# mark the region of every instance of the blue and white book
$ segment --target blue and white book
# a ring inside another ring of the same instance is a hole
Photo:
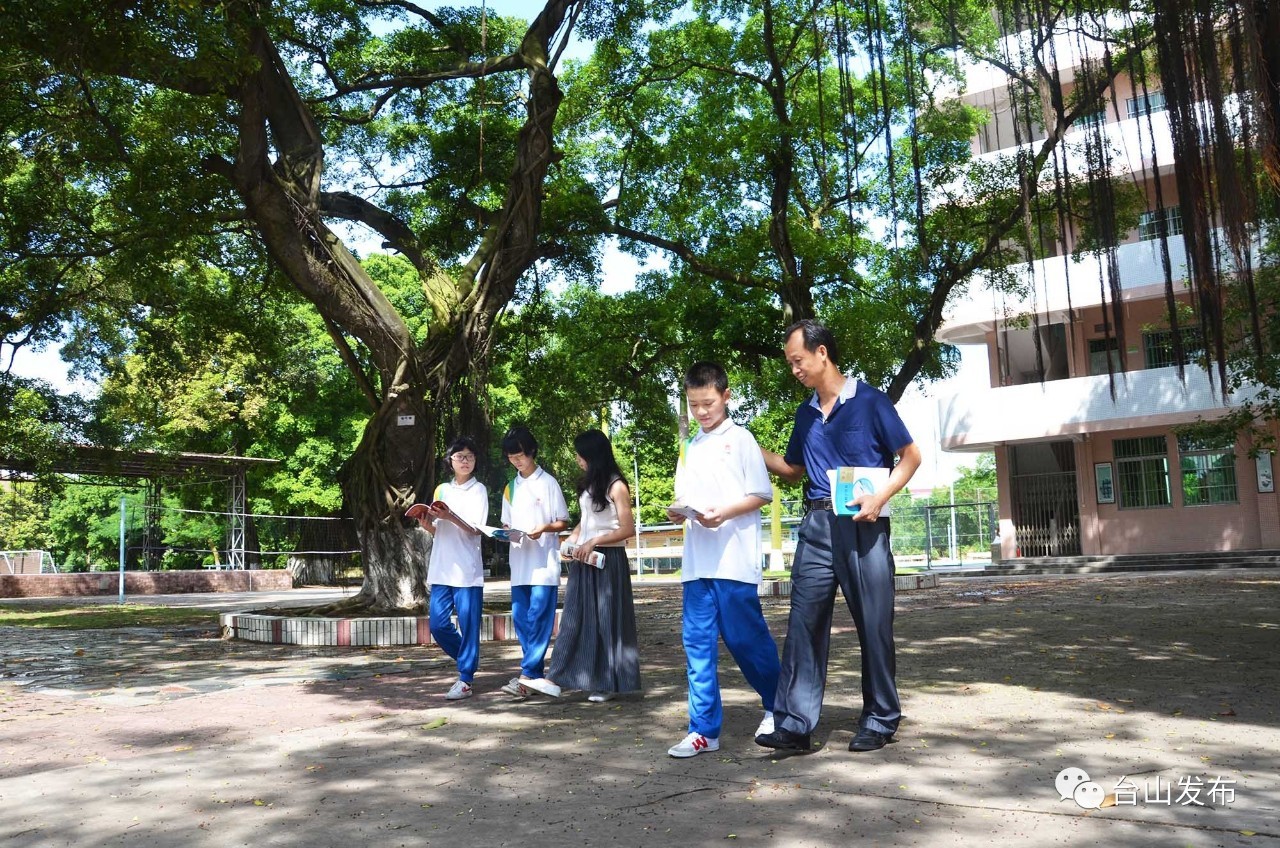
[[[831,486],[834,511],[837,515],[857,515],[861,508],[852,502],[865,495],[873,494],[887,487],[891,469],[882,467],[841,467],[828,471]],[[890,513],[890,503],[886,502],[880,512],[880,517],[888,517]]]
[[[501,528],[485,526],[479,529],[486,535],[497,540],[504,541],[516,546],[520,546],[526,536],[525,532],[514,528]]]

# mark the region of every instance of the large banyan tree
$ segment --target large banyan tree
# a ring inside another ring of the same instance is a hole
[[[371,409],[363,437],[341,472],[344,500],[358,527],[366,572],[364,587],[348,606],[389,609],[414,607],[424,599],[424,566],[415,531],[403,519],[404,510],[433,486],[435,451],[446,429],[483,429],[483,406],[470,400],[480,394],[494,317],[512,299],[521,276],[536,262],[566,250],[542,232],[549,171],[556,161],[555,121],[563,97],[554,69],[586,2],[549,0],[527,24],[492,18],[483,8],[433,10],[397,0],[257,0],[104,2],[6,2],[0,9],[4,131],[6,339],[20,331],[54,333],[70,313],[101,301],[133,299],[145,311],[145,276],[193,255],[236,271],[237,254],[261,254],[321,316]],[[345,242],[368,234],[409,261],[420,277],[422,316],[399,313]]]

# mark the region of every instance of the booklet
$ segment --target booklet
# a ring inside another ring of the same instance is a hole
[[[598,550],[593,552],[590,559],[590,564],[599,569],[604,569],[604,553]],[[561,553],[564,558],[572,558],[577,548],[577,544],[570,544],[566,543],[561,546]]]
[[[479,529],[486,535],[497,540],[507,542],[513,545],[518,546],[522,543],[527,534],[523,531],[512,528],[499,528],[483,526]]]
[[[873,494],[887,486],[891,469],[880,467],[858,467],[841,467],[827,472],[830,478],[834,511],[838,515],[855,515],[860,511],[860,507],[850,502],[867,494]],[[890,517],[890,507],[887,501],[880,511],[880,517]]]
[[[689,520],[698,520],[702,518],[702,513],[696,509],[690,506],[673,504],[666,509],[670,512],[678,514]]]

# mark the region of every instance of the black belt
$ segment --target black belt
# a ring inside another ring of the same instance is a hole
[[[833,502],[831,498],[808,499],[806,498],[804,502],[805,511],[807,512],[833,509]]]

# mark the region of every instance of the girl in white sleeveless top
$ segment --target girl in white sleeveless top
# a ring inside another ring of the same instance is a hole
[[[640,691],[638,645],[629,564],[624,545],[635,532],[629,489],[616,462],[609,439],[599,430],[588,430],[574,439],[578,463],[584,473],[579,485],[580,522],[566,540],[566,546],[576,546],[569,568],[560,627],[547,676],[562,688],[591,691],[590,700],[598,702],[610,700],[615,694]],[[591,563],[597,551],[604,556],[600,568]]]

